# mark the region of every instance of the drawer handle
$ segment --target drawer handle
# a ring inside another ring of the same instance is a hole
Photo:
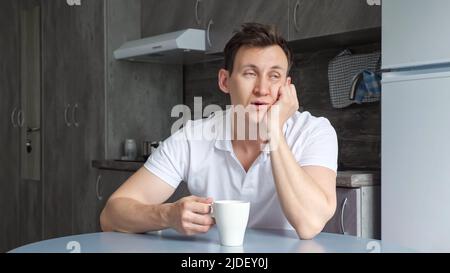
[[[340,217],[341,227],[342,234],[346,234],[344,224],[344,214],[348,198],[346,197],[343,202],[341,208],[341,213]]]
[[[99,191],[100,185],[100,183],[102,176],[100,175],[97,176],[96,185],[96,194],[97,200],[101,201],[102,199],[103,201],[103,196],[100,195],[100,189]]]

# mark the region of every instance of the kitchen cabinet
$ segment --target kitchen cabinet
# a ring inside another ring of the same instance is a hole
[[[0,50],[1,54],[0,71],[0,90],[1,94],[0,105],[0,126],[2,132],[0,134],[0,145],[2,149],[0,156],[0,214],[2,218],[0,221],[0,252],[5,252],[16,246],[18,240],[16,231],[18,227],[19,201],[18,203],[20,158],[19,146],[20,132],[18,111],[20,111],[20,69],[19,64],[20,58],[19,43],[19,20],[17,15],[19,11],[18,1],[0,1]]]
[[[377,5],[369,5],[367,1],[343,0],[289,0],[289,40],[291,41],[329,35],[337,34],[373,28],[381,27],[381,7]]]
[[[153,0],[142,1],[142,11],[141,15],[142,21],[142,37],[152,36],[164,33],[176,31],[188,28],[192,28],[203,29],[205,24],[205,3],[211,0],[167,0],[163,1]]]
[[[0,27],[0,50],[2,57],[0,86],[1,94],[0,108],[2,133],[0,135],[0,143],[2,151],[0,158],[0,214],[3,218],[0,222],[0,233],[4,235],[0,240],[0,252],[7,251],[19,245],[31,242],[41,238],[42,182],[40,178],[40,122],[39,107],[35,108],[32,102],[37,100],[38,105],[40,101],[40,39],[39,24],[40,10],[37,2],[29,0],[16,1],[15,0],[1,1],[0,8],[1,12]],[[32,149],[28,149],[27,143],[33,144]]]
[[[248,22],[256,22],[266,24],[271,24],[275,25],[283,36],[287,38],[288,34],[288,22],[287,18],[288,12],[288,0],[271,1],[267,0],[242,1],[236,0],[225,1],[215,0],[209,0],[206,5],[206,13],[208,20],[205,25],[207,32],[206,39],[207,53],[221,53],[229,39],[233,36],[233,32],[240,29],[241,24]]]
[[[335,214],[326,225],[322,231],[325,232],[337,233],[376,239],[380,239],[380,186],[363,186],[365,187],[351,188],[339,187],[336,189],[337,199],[337,205]]]
[[[288,0],[271,1],[267,0],[258,0],[246,1],[232,0],[228,1],[212,0],[189,0],[185,1],[175,0],[167,1],[142,1],[142,37],[150,36],[179,30],[189,28],[197,28],[206,30],[206,43],[207,53],[221,53],[226,43],[232,36],[234,31],[240,28],[241,24],[245,22],[256,22],[268,24],[273,24],[277,26],[281,34],[287,37],[288,33]],[[166,16],[164,20],[155,24],[155,18],[160,18],[162,14]]]
[[[95,231],[95,223],[89,221],[96,215],[95,184],[95,172],[90,165],[92,159],[101,158],[104,154],[104,90],[104,16],[104,0],[83,1],[81,6],[71,6],[62,1],[42,1],[43,71],[43,173],[44,188],[43,217],[44,239],[78,233]]]

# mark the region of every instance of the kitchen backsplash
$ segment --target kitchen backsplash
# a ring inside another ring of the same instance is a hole
[[[337,132],[339,145],[339,169],[364,169],[379,170],[381,165],[380,153],[381,149],[381,114],[379,102],[356,105],[341,109],[336,109],[331,106],[328,81],[328,62],[344,49],[340,47],[311,52],[304,52],[295,54],[295,63],[291,72],[292,79],[297,89],[301,110],[310,112],[316,116],[324,116],[330,120]],[[203,106],[210,104],[216,104],[222,107],[231,104],[228,96],[220,91],[217,85],[217,71],[222,65],[222,60],[213,62],[188,65],[184,67],[184,103],[193,109],[194,97],[202,97]],[[380,43],[349,47],[353,53],[366,53],[380,50]]]

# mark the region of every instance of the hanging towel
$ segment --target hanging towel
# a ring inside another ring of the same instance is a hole
[[[381,78],[378,73],[373,72],[371,71],[365,70],[361,72],[363,79],[358,86],[355,97],[355,102],[359,104],[363,103],[364,99],[368,97],[373,98],[379,99],[381,94]]]

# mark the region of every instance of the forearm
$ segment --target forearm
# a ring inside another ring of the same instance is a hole
[[[291,224],[296,230],[300,237],[305,238],[311,238],[321,231],[330,217],[330,207],[333,207],[330,200],[328,200],[326,195],[309,174],[303,170],[294,157],[287,144],[284,137],[279,137],[279,141],[270,143],[271,147],[271,158],[272,170],[275,183],[281,206],[287,218]]]
[[[147,205],[130,198],[114,198],[116,199],[109,200],[102,212],[100,218],[101,226],[103,231],[115,231],[133,233],[140,233],[159,230],[167,228],[170,226],[169,221],[169,212],[172,204]]]

